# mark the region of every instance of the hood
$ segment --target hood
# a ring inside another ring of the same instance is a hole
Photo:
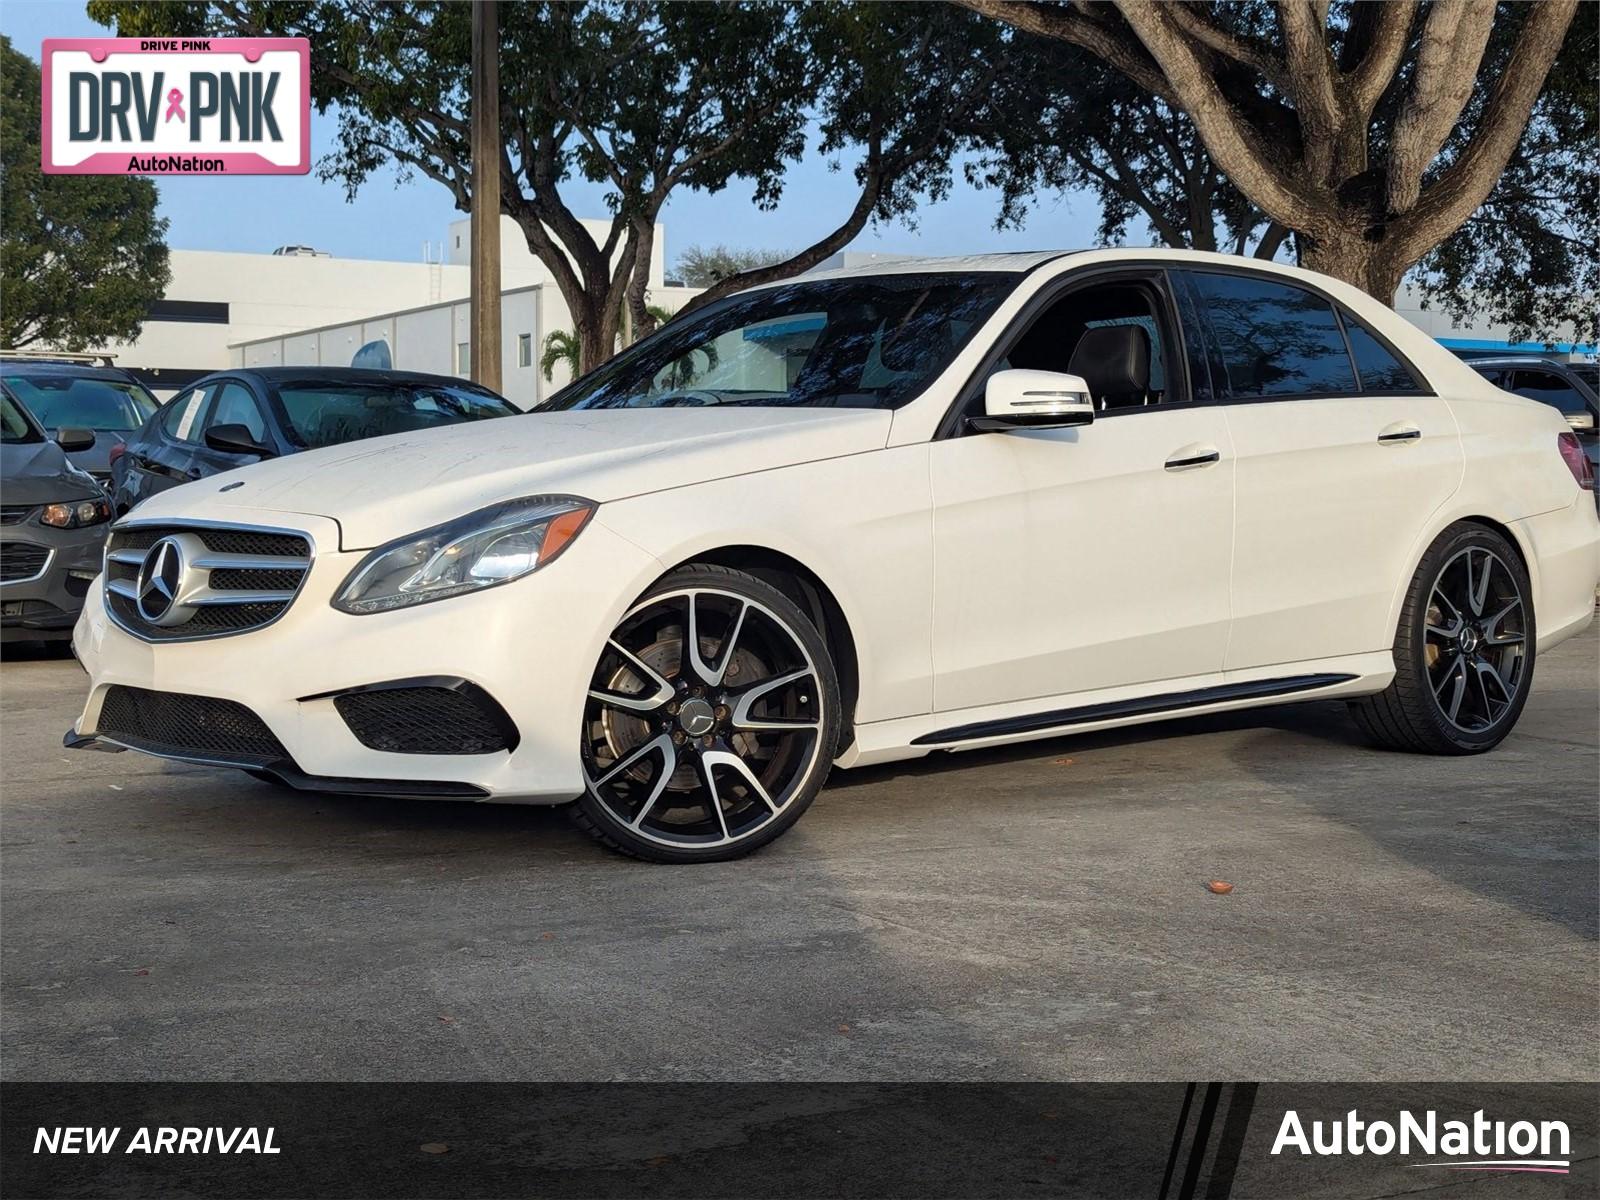
[[[877,410],[708,407],[533,413],[378,438],[268,460],[152,497],[139,506],[139,517],[185,516],[227,520],[231,507],[322,515],[340,522],[343,549],[365,549],[503,500],[546,493],[571,493],[601,502],[754,472],[879,449],[886,444],[893,413]]]
[[[0,492],[6,504],[41,504],[94,497],[100,494],[100,488],[94,479],[69,463],[67,456],[52,440],[43,442],[0,445]]]

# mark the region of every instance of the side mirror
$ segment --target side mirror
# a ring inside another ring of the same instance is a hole
[[[57,445],[65,452],[76,452],[90,449],[95,445],[96,437],[93,431],[84,428],[64,427],[57,430],[54,439]]]
[[[1091,423],[1094,418],[1094,409],[1087,382],[1080,376],[1038,370],[1011,369],[999,371],[990,376],[985,387],[985,415],[968,419],[970,427],[984,431],[1072,427]]]
[[[260,458],[273,457],[274,451],[256,440],[247,427],[241,424],[221,424],[211,428],[205,435],[206,446],[225,453],[256,456]]]
[[[1592,434],[1596,432],[1596,419],[1594,413],[1587,411],[1567,414],[1568,426],[1575,432]]]

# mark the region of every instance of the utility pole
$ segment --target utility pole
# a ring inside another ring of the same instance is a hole
[[[472,4],[471,126],[472,187],[469,333],[472,380],[496,391],[502,390],[501,351],[500,159],[502,150],[499,116],[498,53],[498,17],[496,0],[477,0]]]

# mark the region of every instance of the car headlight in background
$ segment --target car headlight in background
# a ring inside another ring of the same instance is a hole
[[[44,507],[40,515],[40,520],[44,525],[56,528],[69,529],[95,525],[110,520],[112,512],[109,502],[103,499],[89,499],[49,504]]]
[[[557,495],[528,497],[498,504],[387,544],[370,552],[350,574],[332,601],[334,608],[352,614],[374,613],[434,601],[510,582],[549,564],[576,538],[597,506],[594,502],[574,496]]]

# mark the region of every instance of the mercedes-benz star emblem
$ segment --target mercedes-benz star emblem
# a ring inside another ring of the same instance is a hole
[[[153,545],[142,562],[136,583],[136,605],[140,615],[153,624],[160,625],[173,609],[186,569],[180,542],[174,537],[160,539]]]

